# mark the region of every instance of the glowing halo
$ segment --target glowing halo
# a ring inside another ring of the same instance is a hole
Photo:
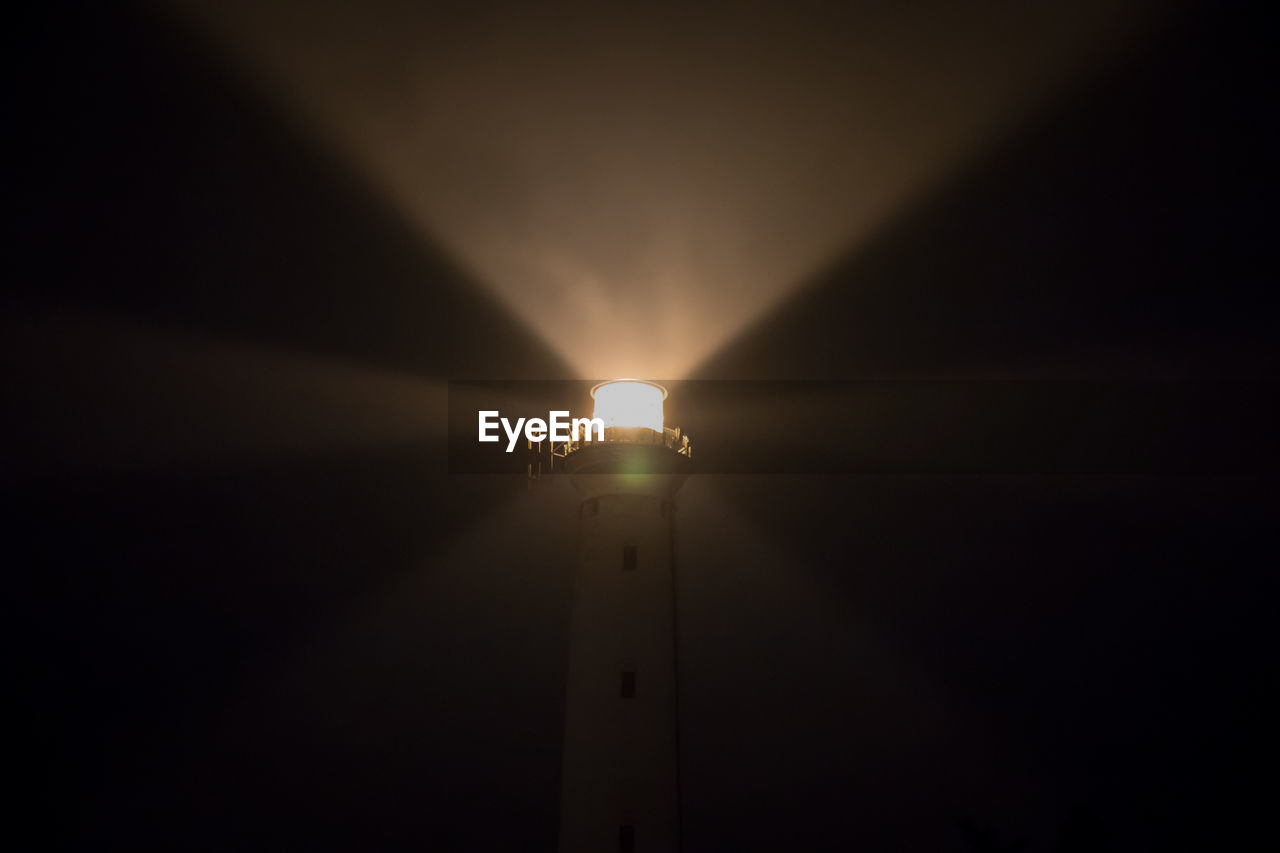
[[[663,403],[669,392],[659,384],[643,380],[627,379],[615,379],[599,383],[592,388],[590,393],[594,401],[593,417],[602,419],[606,429],[617,427],[630,428],[643,427],[661,433],[663,429]]]

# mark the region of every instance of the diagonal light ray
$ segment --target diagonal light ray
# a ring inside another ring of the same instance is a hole
[[[342,361],[103,316],[69,316],[46,314],[15,321],[5,334],[6,356],[23,365],[25,381],[14,390],[16,407],[27,434],[15,459],[21,469],[123,470],[202,467],[240,460],[302,456],[352,448],[444,441],[446,384],[385,370],[376,370]]]
[[[574,528],[564,523],[577,505],[568,483],[551,483],[534,498],[520,490],[511,492],[505,479],[474,478],[467,484],[488,500],[487,509],[403,566],[344,602],[343,612],[314,635],[306,645],[287,651],[224,708],[223,724],[228,731],[260,725],[265,709],[257,705],[265,695],[287,712],[268,724],[281,727],[274,741],[287,750],[301,744],[306,752],[343,750],[342,738],[333,738],[333,731],[374,718],[380,730],[402,732],[396,714],[417,714],[408,726],[437,758],[453,759],[458,745],[448,720],[458,713],[492,713],[492,707],[476,707],[475,702],[510,702],[515,678],[529,691],[556,690],[563,659],[559,645],[548,656],[546,636],[560,630],[568,600]],[[443,703],[421,686],[456,677],[466,671],[491,688],[464,692]],[[418,701],[386,702],[383,697],[409,690],[427,698],[425,709]],[[482,669],[466,664],[478,654],[487,662]],[[529,543],[513,557],[511,540]]]
[[[232,55],[344,147],[419,228],[436,236],[584,375],[680,376],[874,229],[911,197],[1017,121],[1033,105],[1127,46],[1158,17],[1147,3],[931,5],[910,10],[889,4],[655,5],[623,10],[570,3],[549,11],[543,5],[478,3],[450,9],[388,0],[367,4],[253,3],[173,0],[183,12],[219,37]]]

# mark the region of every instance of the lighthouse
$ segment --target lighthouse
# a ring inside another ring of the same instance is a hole
[[[677,851],[679,847],[678,686],[674,528],[675,496],[688,473],[692,449],[685,435],[663,423],[666,389],[656,383],[615,379],[593,387],[594,416],[604,420],[604,441],[570,441],[556,453],[578,492],[579,539],[574,580],[563,742],[560,841],[560,853]]]

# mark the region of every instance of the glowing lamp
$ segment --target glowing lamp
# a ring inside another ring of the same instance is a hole
[[[601,383],[592,388],[591,395],[594,401],[593,417],[601,418],[606,429],[617,427],[628,428],[647,428],[661,434],[663,430],[663,402],[667,395],[666,389],[657,384],[638,380],[620,379]]]

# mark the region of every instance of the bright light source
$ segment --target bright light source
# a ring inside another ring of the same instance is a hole
[[[624,379],[613,380],[596,385],[591,392],[594,402],[593,417],[601,418],[606,429],[617,427],[644,427],[660,433],[663,428],[663,401],[667,395],[666,389],[654,383]]]

